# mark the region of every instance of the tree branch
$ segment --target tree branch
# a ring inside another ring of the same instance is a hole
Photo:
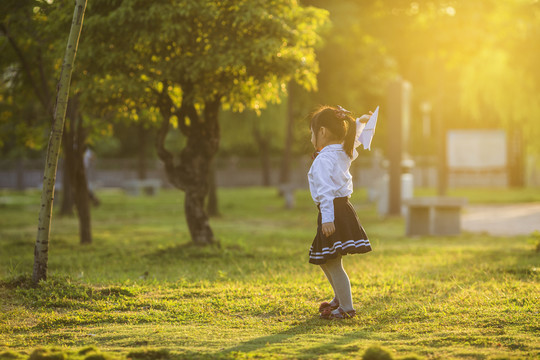
[[[11,35],[8,29],[4,23],[0,23],[0,29],[4,34],[8,40],[19,59],[23,68],[24,72],[28,78],[29,81],[34,90],[35,93],[39,100],[42,104],[45,109],[52,117],[53,115],[53,109],[51,105],[52,103],[51,98],[47,99],[45,94],[42,94],[40,90],[37,85],[37,83],[34,79],[31,72],[31,68],[29,64],[21,50],[15,40]]]
[[[38,65],[40,75],[41,85],[44,96],[45,99],[48,100],[48,104],[46,110],[48,112],[53,113],[52,97],[49,90],[46,79],[43,64],[42,58],[41,49],[38,49],[38,57],[37,55],[38,63],[39,67]]]

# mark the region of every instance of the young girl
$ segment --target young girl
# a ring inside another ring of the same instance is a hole
[[[360,145],[358,132],[363,128],[363,124],[369,120],[369,115],[364,115],[358,119],[359,125],[355,122],[348,111],[340,107],[323,106],[314,113],[311,120],[311,141],[316,150],[315,158],[308,174],[309,185],[312,198],[319,208],[317,232],[309,252],[309,262],[320,265],[334,290],[334,299],[330,302],[324,302],[320,305],[319,310],[322,318],[329,319],[353,318],[356,313],[353,307],[349,278],[342,265],[342,256],[347,254],[364,253],[371,251],[370,243],[364,230],[360,224],[356,213],[349,200],[353,190],[352,177],[349,171],[352,162],[358,155],[355,149]]]

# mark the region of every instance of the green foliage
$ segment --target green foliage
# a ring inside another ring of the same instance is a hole
[[[285,85],[290,78],[299,81],[304,87],[319,90],[309,95],[307,103],[296,106],[303,117],[318,103],[342,105],[361,114],[376,105],[386,105],[386,83],[398,73],[413,84],[412,131],[415,154],[432,153],[434,144],[422,135],[420,104],[428,100],[433,106],[433,119],[440,115],[449,127],[519,127],[524,129],[525,143],[536,152],[540,128],[536,120],[540,114],[538,52],[534,51],[540,29],[540,7],[537,2],[514,0],[405,1],[391,2],[350,0],[335,2],[312,0],[301,2],[327,9],[332,23],[325,21],[327,14],[317,9],[297,6],[295,1],[189,1],[157,2],[100,0],[88,4],[87,19],[81,41],[73,89],[85,99],[86,120],[96,134],[110,134],[108,123],[116,119],[154,124],[161,118],[157,110],[156,93],[167,89],[178,106],[182,98],[182,83],[194,83],[197,103],[207,96],[222,95],[225,107],[236,110],[253,109],[258,112],[269,103],[277,102],[286,94]],[[21,1],[5,0],[0,7],[1,21],[17,39],[30,64],[30,76],[39,84],[40,72],[46,74],[46,88],[54,89],[65,40],[57,35],[66,32],[70,21],[69,1]],[[44,148],[46,117],[33,99],[31,82],[5,36],[0,36],[0,47],[5,50],[0,62],[4,80],[0,90],[0,142],[5,154],[20,145],[37,150]],[[225,141],[231,149],[244,148],[243,140],[227,133]],[[382,110],[378,146],[383,147],[390,129],[386,129]]]
[[[538,152],[539,122],[535,120],[540,116],[540,100],[539,95],[540,77],[538,53],[534,51],[540,29],[540,5],[533,1],[509,0],[405,1],[344,1],[334,2],[311,0],[306,2],[329,10],[333,26],[324,35],[325,46],[317,52],[320,59],[319,92],[314,96],[318,102],[343,105],[350,110],[362,112],[381,104],[381,119],[377,146],[384,148],[387,138],[391,138],[391,129],[386,129],[385,112],[387,81],[399,75],[412,83],[412,130],[414,154],[428,154],[434,152],[434,143],[423,136],[421,104],[426,101],[432,103],[432,121],[440,119],[450,128],[520,127],[525,129],[525,142],[533,151]]]
[[[0,61],[0,71],[2,79],[0,86],[0,148],[4,156],[20,158],[31,156],[41,156],[49,137],[58,80],[73,14],[73,2],[68,0],[42,1],[16,1],[6,0],[0,6],[0,46],[3,52]],[[96,138],[110,135],[110,125],[107,120],[89,116],[92,112],[87,108],[83,113],[83,120],[85,127],[85,135],[91,143]],[[81,94],[83,88],[78,85],[80,77],[78,71],[77,60],[72,78],[71,97]]]
[[[508,129],[515,125],[525,130],[526,135],[525,142],[529,148],[538,151],[535,140],[540,132],[539,123],[533,119],[540,117],[540,100],[538,96],[540,83],[540,72],[528,66],[537,56],[524,48],[525,44],[531,44],[540,24],[540,8],[537,3],[511,0],[500,1],[464,0],[449,3],[445,1],[421,1],[413,3],[406,2],[391,8],[377,8],[382,13],[380,29],[391,55],[396,58],[402,75],[413,84],[416,100],[416,114],[420,117],[419,104],[426,100],[432,103],[434,118],[439,116],[448,128],[473,128],[500,127]],[[417,121],[416,133],[420,134],[421,122]]]
[[[46,2],[36,1],[18,1],[6,0],[0,4],[0,46],[2,53],[0,60],[0,74],[1,79],[0,88],[0,148],[4,156],[20,157],[30,152],[24,149],[41,150],[46,146],[46,127],[52,117],[52,99],[49,92],[53,87],[52,78],[44,74],[58,74],[54,59],[59,55],[50,45],[53,40],[48,32],[51,26],[47,14],[52,6]]]
[[[482,14],[482,31],[477,42],[484,44],[475,55],[464,61],[462,75],[462,88],[460,100],[465,114],[478,124],[487,124],[509,128],[516,126],[523,130],[526,142],[535,152],[540,149],[535,139],[540,135],[540,127],[537,119],[540,115],[540,70],[530,67],[531,62],[538,59],[536,52],[532,52],[527,48],[540,29],[540,8],[539,4],[514,1],[493,2],[492,7],[486,14]]]
[[[307,88],[315,88],[317,65],[313,48],[318,41],[317,30],[326,19],[326,11],[300,7],[294,2],[280,0],[255,2],[251,1],[177,1],[168,3],[137,1],[111,3],[106,1],[98,1],[89,3],[84,37],[81,41],[80,60],[86,64],[84,72],[91,87],[85,96],[106,100],[109,105],[125,113],[142,110],[153,112],[156,106],[156,93],[168,92],[178,106],[186,86],[190,86],[190,100],[201,106],[205,99],[220,97],[225,107],[240,110],[247,108],[258,110],[266,106],[266,102],[276,102],[284,92],[286,82],[292,78]],[[119,24],[112,28],[109,24]]]
[[[222,140],[220,143],[220,155],[225,156],[229,156],[233,155],[240,156],[257,156],[260,150],[257,145],[254,135],[254,131],[258,131],[268,140],[271,153],[278,155],[283,148],[285,128],[287,119],[286,108],[286,103],[280,104],[271,104],[265,109],[261,110],[259,115],[255,112],[251,110],[247,110],[240,113],[230,111],[222,112],[221,116],[221,128]]]
[[[318,318],[317,305],[332,295],[322,271],[307,263],[306,252],[313,237],[316,210],[306,190],[296,192],[297,208],[285,211],[281,200],[272,189],[247,188],[243,189],[224,189],[219,193],[224,215],[211,221],[221,243],[220,247],[201,248],[191,245],[183,216],[182,198],[171,190],[163,190],[158,197],[129,197],[117,191],[108,190],[98,193],[103,204],[93,212],[95,243],[82,248],[78,241],[76,220],[72,218],[54,218],[48,280],[33,288],[30,281],[36,208],[40,207],[34,192],[1,192],[0,211],[0,352],[27,358],[37,346],[61,347],[66,359],[83,360],[89,356],[127,358],[129,353],[138,353],[139,358],[189,359],[304,358],[359,358],[372,346],[389,348],[394,359],[401,359],[416,353],[418,358],[460,359],[465,358],[534,358],[538,332],[537,304],[539,255],[530,236],[502,237],[468,234],[449,238],[441,237],[405,238],[403,219],[380,219],[373,206],[365,202],[366,192],[357,191],[352,199],[375,250],[368,255],[345,257],[344,262],[350,277],[358,317],[349,321],[328,322]],[[59,352],[50,347],[43,355],[50,356]]]
[[[319,90],[314,96],[316,103],[333,105],[339,104],[360,115],[375,109],[376,105],[384,105],[387,82],[398,74],[395,62],[388,50],[389,45],[383,42],[381,35],[374,31],[373,26],[377,21],[376,13],[372,12],[373,3],[369,1],[341,1],[337,2],[317,1],[307,1],[312,4],[329,10],[332,26],[324,33],[324,46],[317,51],[320,63]]]

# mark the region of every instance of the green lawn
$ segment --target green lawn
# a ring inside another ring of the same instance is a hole
[[[470,203],[493,204],[516,203],[540,202],[540,189],[536,188],[516,188],[512,189],[504,188],[450,188],[447,192],[447,196],[463,197],[468,199]],[[415,189],[415,196],[434,196],[438,193],[435,188],[422,188],[418,189]]]
[[[35,288],[29,286],[39,204],[38,192],[0,192],[0,359],[62,360],[69,358],[95,360],[128,358],[141,359],[348,358],[359,358],[371,347],[383,347],[393,359],[536,359],[540,357],[539,253],[535,251],[540,236],[497,237],[467,234],[457,237],[405,238],[402,218],[380,219],[361,190],[352,199],[375,250],[369,254],[344,257],[344,262],[350,276],[358,316],[352,320],[331,322],[318,319],[317,304],[330,298],[330,289],[320,269],[307,263],[307,253],[314,234],[316,210],[306,190],[296,193],[297,208],[286,211],[274,188],[220,189],[221,217],[212,219],[211,223],[220,241],[220,247],[202,248],[191,246],[183,214],[183,193],[173,190],[162,191],[157,197],[128,197],[119,191],[107,190],[99,193],[103,204],[92,212],[94,244],[85,247],[78,244],[77,222],[75,218],[54,218],[49,256],[49,279]],[[540,190],[507,191],[497,190],[496,198],[510,200],[540,199]],[[487,201],[494,191],[477,190],[467,195],[471,203]],[[372,349],[366,354],[365,359],[386,359]]]

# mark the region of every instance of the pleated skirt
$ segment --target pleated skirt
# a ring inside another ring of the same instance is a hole
[[[372,249],[368,238],[363,228],[360,223],[355,210],[347,197],[343,197],[334,199],[334,218],[335,232],[327,238],[322,231],[322,217],[319,209],[317,224],[317,232],[309,252],[309,262],[313,264],[323,264],[332,259],[349,254],[358,254],[370,252]]]

